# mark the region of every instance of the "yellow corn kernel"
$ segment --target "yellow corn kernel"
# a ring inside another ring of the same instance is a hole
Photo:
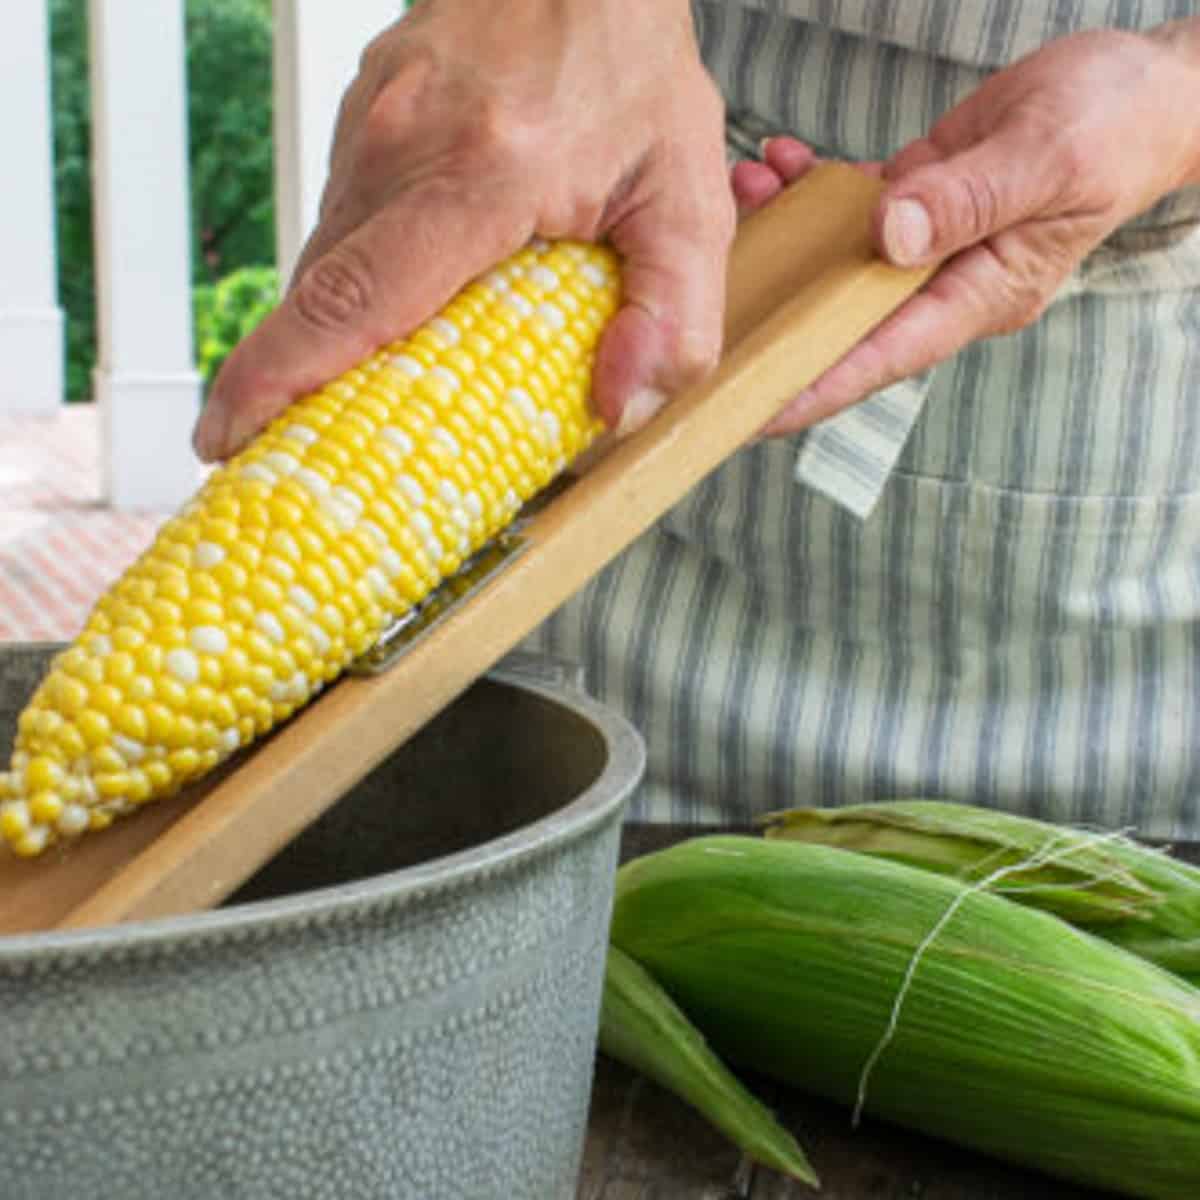
[[[61,797],[50,791],[41,791],[34,794],[29,803],[29,809],[30,815],[34,822],[48,825],[56,822],[64,807]]]
[[[9,843],[14,843],[28,832],[32,821],[29,804],[21,800],[9,800],[0,806],[0,832]]]

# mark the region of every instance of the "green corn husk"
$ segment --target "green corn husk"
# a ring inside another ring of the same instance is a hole
[[[599,1038],[602,1051],[659,1083],[689,1103],[752,1158],[809,1185],[819,1187],[818,1178],[797,1142],[714,1054],[702,1036],[648,972],[614,945],[607,956]]]
[[[920,956],[892,1035],[866,1081],[865,1111],[1067,1178],[1139,1196],[1178,1199],[1200,1195],[1200,993],[1160,969],[1050,916],[919,869],[826,847],[729,836],[699,838],[628,864],[620,871],[610,940],[651,972],[714,1046],[728,1060],[847,1103],[857,1103],[864,1068],[881,1045],[913,956],[943,920],[945,925]]]
[[[838,847],[911,865],[966,881],[978,881],[1002,868],[1016,868],[1039,854],[1052,862],[1013,871],[988,888],[1016,902],[1049,911],[1200,986],[1200,870],[1127,838],[1068,828],[1009,814],[941,801],[895,801],[833,809],[798,809],[765,817],[765,836]]]

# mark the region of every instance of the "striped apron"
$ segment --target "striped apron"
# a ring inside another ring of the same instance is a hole
[[[635,721],[649,743],[648,775],[630,815],[639,820],[739,823],[772,807],[904,796],[940,797],[1167,838],[1200,837],[1200,255],[1200,191],[1176,194],[1119,232],[1082,266],[1036,327],[974,346],[919,380],[905,382],[798,438],[755,445],[736,455],[543,626],[535,645],[586,664],[591,690]],[[1093,27],[1143,28],[1200,12],[1200,4],[1155,0],[696,0],[695,13],[704,55],[731,106],[846,158],[882,158],[919,135],[993,70],[1055,36]]]

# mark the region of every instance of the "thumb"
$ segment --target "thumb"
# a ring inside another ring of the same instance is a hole
[[[524,239],[517,222],[479,213],[474,206],[455,204],[416,191],[408,193],[338,242],[306,266],[278,308],[235,348],[219,373],[194,432],[194,449],[208,462],[230,456],[299,396],[319,388],[387,343],[407,333],[438,310],[468,280],[519,249]]]
[[[899,158],[922,163],[892,181],[877,211],[877,241],[884,255],[897,267],[918,267],[935,263],[1051,208],[1061,188],[1061,173],[1044,147],[1032,146],[1028,134],[1013,127],[1002,127],[980,140],[950,154],[916,153],[920,146],[929,147],[928,140],[906,150]]]
[[[609,240],[622,258],[622,302],[598,347],[593,379],[593,401],[599,416],[622,437],[645,425],[671,394],[706,374],[716,364],[721,350],[728,249],[733,235],[735,213],[731,190],[723,178],[711,205],[692,203],[687,179],[681,183],[688,205],[686,212],[663,203],[640,208],[609,232]]]

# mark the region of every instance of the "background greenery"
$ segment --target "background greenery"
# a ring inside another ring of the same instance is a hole
[[[197,357],[208,380],[235,341],[267,312],[276,298],[271,122],[271,0],[186,0],[189,125]],[[67,317],[66,380],[69,399],[88,398],[96,335],[89,152],[86,0],[51,0],[52,72],[59,295]]]

